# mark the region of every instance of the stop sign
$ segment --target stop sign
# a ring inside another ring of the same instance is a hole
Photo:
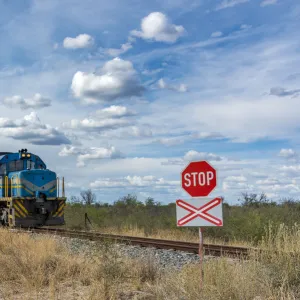
[[[182,171],[181,176],[181,183],[182,187],[190,196],[195,197],[205,197],[209,195],[213,190],[216,187],[217,183],[216,171],[208,162],[204,161],[199,161],[195,162],[192,162]]]

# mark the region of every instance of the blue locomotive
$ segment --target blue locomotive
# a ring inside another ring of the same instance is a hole
[[[0,152],[0,220],[2,225],[13,227],[33,227],[47,225],[60,225],[64,224],[64,209],[66,201],[64,186],[64,180],[62,177],[62,197],[59,196],[59,179],[53,171],[47,169],[46,165],[39,156],[27,152],[27,149],[23,149],[16,153],[8,152]]]

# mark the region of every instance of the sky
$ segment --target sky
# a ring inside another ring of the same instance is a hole
[[[134,194],[142,202],[149,196],[164,204],[191,197],[181,188],[180,173],[192,161],[206,160],[218,171],[218,186],[209,197],[223,196],[228,203],[236,204],[242,193],[264,193],[271,199],[277,201],[286,198],[298,199],[300,195],[300,127],[299,123],[300,69],[300,3],[295,0],[129,0],[125,1],[33,0],[12,1],[0,0],[0,121],[1,151],[17,151],[23,148],[40,156],[49,168],[65,178],[67,196],[79,195],[81,191],[90,188],[96,193],[97,201],[110,203],[128,194]]]

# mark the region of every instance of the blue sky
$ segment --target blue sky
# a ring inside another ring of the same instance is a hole
[[[273,199],[299,196],[300,163],[298,158],[299,144],[300,46],[299,30],[300,22],[300,4],[291,0],[177,0],[143,1],[137,0],[121,1],[57,1],[2,1],[0,5],[0,118],[2,151],[11,151],[26,148],[42,157],[50,168],[66,178],[68,195],[78,195],[81,189],[93,188],[99,201],[113,201],[129,193],[135,193],[141,201],[149,196],[166,203],[188,196],[180,189],[180,171],[192,160],[207,160],[218,169],[219,184],[213,195],[223,195],[229,203],[235,203],[241,192],[264,192]]]

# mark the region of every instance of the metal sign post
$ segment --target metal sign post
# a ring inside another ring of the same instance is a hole
[[[223,226],[222,197],[210,198],[202,198],[209,195],[217,186],[217,170],[205,161],[199,161],[197,162],[191,162],[181,173],[181,187],[194,199],[188,200],[182,200],[180,199],[176,201],[177,226],[181,227],[192,226],[199,227],[199,247],[200,287],[200,291],[202,291],[204,284],[204,270],[203,266],[204,260],[203,237],[203,226]]]
[[[202,290],[203,284],[203,272],[204,274],[203,265],[204,258],[203,247],[203,232],[201,227],[199,227],[199,249],[200,265],[200,290]]]

